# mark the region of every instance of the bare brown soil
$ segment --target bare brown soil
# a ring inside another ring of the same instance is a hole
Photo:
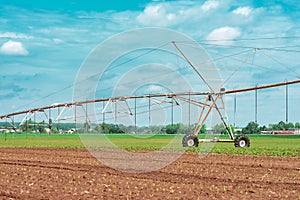
[[[107,167],[91,156],[87,150],[77,149],[0,149],[0,199],[254,199],[300,199],[300,158],[265,157],[253,156],[221,155],[211,154],[201,159],[196,154],[185,154],[172,164],[158,171],[139,174],[121,172]]]

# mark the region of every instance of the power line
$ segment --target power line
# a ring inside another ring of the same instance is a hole
[[[204,42],[197,41],[199,42],[181,42],[183,44],[187,44],[185,45],[192,44],[200,44],[204,46],[224,47],[229,48],[238,48],[249,49],[253,49],[257,48],[266,50],[277,51],[284,52],[288,52],[292,53],[292,52],[296,53],[300,53],[300,50],[286,49],[283,48],[293,48],[300,47],[300,46],[296,45],[288,46],[282,46],[264,47],[253,46],[237,45],[230,44],[214,43],[209,43],[202,41]],[[224,41],[222,40],[211,40],[213,41],[220,42]],[[224,40],[225,43],[225,41],[234,41],[232,40]],[[179,43],[181,43],[180,42],[176,42]]]
[[[165,46],[170,43],[165,43],[155,48],[153,48],[146,52],[136,56],[124,62],[110,68],[111,69],[107,69],[102,73],[109,71],[122,65],[130,62],[143,56],[153,52],[160,49],[161,48]],[[53,92],[48,95],[45,96],[39,99],[33,101],[29,103],[25,104],[21,106],[14,110],[18,110],[22,108],[30,105],[43,100],[51,96],[53,96],[62,92],[73,87],[74,85],[75,84],[71,84],[59,90]],[[100,75],[100,73],[95,73],[95,74],[88,77],[80,81],[81,82],[85,81],[94,77]]]
[[[280,73],[284,73],[285,72],[276,69],[267,67],[252,63],[246,62],[246,64],[248,64],[250,66],[264,69],[270,71],[276,72],[282,74]],[[243,60],[237,58],[229,57],[229,59],[240,62],[243,62]],[[209,53],[217,55],[223,55],[218,53],[213,52],[209,52]],[[296,74],[292,73],[289,75],[295,76],[295,75]],[[299,78],[299,76],[297,76],[295,77]]]
[[[263,52],[262,52],[265,56],[269,57],[269,58],[283,67],[284,67],[293,72],[294,73],[296,73],[299,77],[300,75],[300,73],[299,73],[293,69],[287,66],[280,62],[276,59],[267,54]]]
[[[220,41],[218,42],[225,41],[247,41],[266,40],[287,39],[300,39],[300,36],[292,36],[290,37],[277,37],[255,38],[246,38],[227,40],[207,40],[191,42],[181,41],[176,41],[177,43],[196,44],[208,45],[217,46],[223,46],[237,48],[245,48],[250,49],[257,48],[252,46],[232,45],[221,45],[206,43],[202,41]],[[137,59],[153,52],[171,43],[165,43],[155,48],[151,48],[148,52],[144,52],[130,59],[109,68],[103,72],[107,72],[111,70],[133,61]],[[17,110],[43,100],[47,98],[58,94],[64,92],[64,91],[73,87],[73,83],[63,88],[53,92],[41,98],[28,103],[21,106],[14,110]],[[292,45],[294,46],[282,46],[265,48],[261,48],[259,49],[268,50],[279,51],[292,53],[292,52],[296,53],[300,53],[300,50],[285,49],[283,48],[300,47],[296,45]],[[92,75],[81,81],[84,81],[93,77],[99,75],[99,73],[96,73]],[[234,55],[229,55],[222,58],[215,59],[215,61],[220,60],[227,58],[232,58],[230,57]],[[265,67],[260,66],[259,67],[263,68],[281,73],[280,71]],[[236,55],[244,53],[242,51],[236,54]],[[249,51],[250,50],[246,50],[245,52]],[[259,65],[252,65],[254,66],[258,66]],[[289,69],[291,68],[286,67]],[[181,71],[182,69],[178,70]],[[298,75],[297,78],[299,78]],[[237,60],[239,59],[234,59]]]
[[[270,40],[287,39],[300,39],[300,36],[278,36],[274,37],[268,37],[252,38],[242,38],[226,39],[210,39],[194,41],[176,41],[177,43],[181,42],[179,43],[197,43],[207,41],[220,41],[218,42],[227,41],[248,41],[265,40]]]
[[[157,75],[150,76],[145,79],[141,80],[142,79],[127,82],[121,85],[124,86],[129,86],[134,83],[135,85],[138,82],[144,82],[146,80],[151,80],[153,78],[157,77],[161,77],[169,75],[173,73],[183,72],[186,71],[190,71],[191,69],[187,67],[183,68],[177,69],[177,71],[168,72]],[[204,64],[208,62],[212,62],[217,61],[228,58],[242,54],[250,52],[252,50],[245,50],[247,51],[243,51],[236,53],[228,55],[222,55],[222,57],[221,57],[200,63],[198,64],[200,65]],[[97,94],[99,92],[103,92],[112,89],[114,89],[114,86],[110,87],[109,87],[102,89],[96,90]],[[221,69],[219,68],[214,68],[217,69]]]
[[[199,43],[202,45],[212,46],[221,47],[226,47],[238,48],[251,49],[255,49],[259,47],[256,46],[257,47],[253,46],[248,46],[236,45],[220,44],[215,44],[203,43]],[[287,47],[283,47],[279,46],[280,47],[260,47],[258,48],[262,50],[276,51],[283,52],[296,53],[300,53],[300,50],[282,49]]]

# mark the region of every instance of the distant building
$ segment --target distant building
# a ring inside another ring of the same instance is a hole
[[[295,130],[296,129],[291,129],[289,130],[276,130],[272,131],[274,130],[268,131],[261,131],[262,134],[266,134],[281,135],[289,135],[300,134],[300,133],[299,129]]]
[[[273,134],[278,135],[293,135],[294,133],[294,131],[288,131],[290,130],[285,131],[281,130],[283,131],[273,131]]]
[[[4,128],[1,128],[0,131],[0,133],[9,133],[9,130]]]
[[[62,133],[72,134],[70,133],[75,133],[76,131],[76,129],[75,128],[71,128],[71,129],[65,131]]]
[[[12,128],[6,129],[8,128],[0,128],[0,133],[19,133],[22,131],[18,128]]]
[[[49,128],[45,128],[44,131],[45,129],[45,133],[50,134],[51,133],[51,129]]]

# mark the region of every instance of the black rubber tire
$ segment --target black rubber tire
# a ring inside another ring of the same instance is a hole
[[[185,135],[182,140],[182,143],[183,147],[198,147],[199,141],[196,135],[192,134],[187,134],[189,135]]]
[[[236,137],[234,141],[234,146],[236,147],[245,148],[250,147],[250,139],[245,135],[240,135]]]

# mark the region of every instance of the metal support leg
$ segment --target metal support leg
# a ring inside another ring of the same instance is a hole
[[[200,122],[196,125],[198,126],[196,128],[193,133],[195,135],[196,135],[198,134],[202,127],[209,115],[212,109],[215,105],[217,100],[218,100],[219,96],[219,93],[214,100],[212,96],[211,97],[212,103],[209,108],[208,111],[205,116],[201,123]],[[200,125],[199,127],[199,123],[201,124]]]

